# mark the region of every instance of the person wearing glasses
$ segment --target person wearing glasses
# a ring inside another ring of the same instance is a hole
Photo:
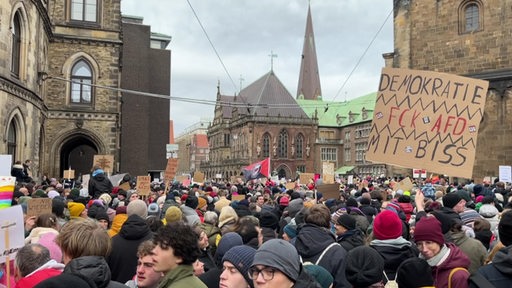
[[[252,279],[255,288],[280,288],[321,287],[319,283],[314,280],[304,269],[301,262],[297,251],[293,245],[286,241],[281,239],[271,239],[261,245],[254,255],[254,259],[248,273],[249,278]]]
[[[248,271],[254,257],[256,250],[250,246],[244,245],[241,245],[230,248],[223,257],[222,272],[220,276],[220,280],[219,287],[224,288],[254,288],[253,281],[249,277]]]

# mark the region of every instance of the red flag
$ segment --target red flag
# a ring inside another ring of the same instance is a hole
[[[264,177],[270,178],[270,158],[267,158],[259,162],[257,162],[243,168],[243,173],[246,180],[247,181]]]

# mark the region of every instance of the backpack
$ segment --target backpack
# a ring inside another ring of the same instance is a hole
[[[315,265],[319,265],[320,262],[327,251],[334,246],[342,246],[338,243],[336,242],[332,242],[329,246],[326,247],[320,256],[315,263],[313,263],[309,261],[303,262],[302,258],[299,254],[300,262],[304,265],[309,265],[313,264]]]
[[[399,287],[397,282],[396,281],[396,277],[395,275],[395,279],[391,280],[389,280],[387,275],[384,270],[383,273],[387,282],[386,283],[384,286],[386,288],[397,288]]]
[[[465,268],[461,267],[457,267],[455,268],[454,268],[450,271],[448,279],[448,288],[452,288],[452,283],[451,283],[453,275],[458,271],[466,271],[469,275],[469,271]]]

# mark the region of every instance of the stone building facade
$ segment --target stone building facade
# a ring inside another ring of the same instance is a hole
[[[393,67],[444,72],[482,79],[489,81],[484,117],[479,130],[473,174],[474,179],[481,179],[486,176],[498,176],[498,165],[512,165],[512,147],[509,136],[512,131],[512,88],[512,36],[512,7],[510,1],[496,0],[456,0],[447,1],[399,0],[394,3],[394,52],[387,55]]]

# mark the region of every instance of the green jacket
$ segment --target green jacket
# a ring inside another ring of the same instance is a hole
[[[179,265],[178,267],[172,270],[167,273],[159,284],[158,288],[207,288],[207,286],[198,278],[193,274],[193,265]]]

